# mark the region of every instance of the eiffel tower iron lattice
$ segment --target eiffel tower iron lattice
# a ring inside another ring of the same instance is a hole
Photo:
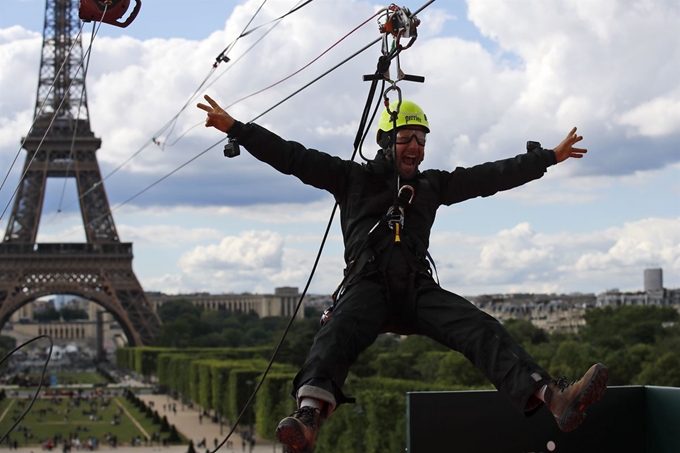
[[[16,310],[40,297],[53,294],[68,294],[80,296],[98,304],[111,313],[123,330],[130,345],[148,345],[159,332],[160,322],[132,269],[132,244],[120,242],[104,187],[96,155],[102,141],[91,131],[85,85],[82,44],[79,33],[78,0],[47,0],[40,70],[33,126],[23,141],[23,148],[28,152],[4,238],[0,246],[0,326],[4,325]],[[47,177],[75,178],[87,243],[36,243]]]

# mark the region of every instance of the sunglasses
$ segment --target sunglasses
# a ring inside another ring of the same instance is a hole
[[[401,130],[397,132],[396,137],[395,144],[408,144],[415,137],[417,143],[421,146],[425,146],[427,133],[423,131],[419,130],[405,129],[407,130]]]

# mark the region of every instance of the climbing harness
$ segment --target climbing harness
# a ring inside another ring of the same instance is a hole
[[[387,215],[387,223],[390,229],[392,229],[395,233],[394,242],[401,242],[400,231],[404,225],[405,208],[411,205],[415,194],[415,191],[411,185],[404,185],[399,190],[397,199],[397,203],[389,208]],[[407,197],[409,201],[405,201]]]
[[[130,4],[130,0],[80,0],[79,9],[79,18],[85,22],[98,21],[113,25],[118,27],[125,28],[135,19],[141,8],[141,0],[135,0],[135,5],[130,15],[122,22],[118,22],[126,12]]]
[[[390,86],[382,92],[383,102],[393,124],[391,143],[395,141],[397,122],[402,102],[402,93],[397,83],[402,80],[424,83],[424,77],[406,74],[402,71],[399,58],[400,52],[411,47],[417,38],[417,27],[420,23],[419,19],[406,8],[391,4],[379,17],[379,30],[382,35],[382,54],[378,61],[376,73],[362,76],[364,81],[371,81],[374,89],[377,81],[389,82]],[[354,276],[358,275],[367,263],[375,261],[376,257],[372,249],[378,241],[375,237],[376,231],[385,230],[384,225],[394,232],[394,239],[387,242],[392,244],[402,242],[401,232],[404,226],[405,210],[412,203],[415,196],[415,189],[409,185],[400,186],[399,176],[395,167],[395,192],[394,203],[383,217],[372,227],[357,253],[357,257],[350,261],[344,273],[344,277],[332,295],[332,303],[323,313],[320,318],[320,326],[325,325],[330,318],[342,294]],[[397,75],[396,79],[391,79],[389,69],[391,61],[396,59]],[[392,109],[388,94],[395,90],[398,100]],[[407,46],[402,46],[401,38],[410,38]],[[393,37],[392,45],[389,42],[389,36]],[[365,158],[362,153],[363,160],[370,161]]]

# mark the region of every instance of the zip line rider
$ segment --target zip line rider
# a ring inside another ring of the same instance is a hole
[[[545,402],[563,432],[572,431],[585,419],[584,410],[602,397],[610,374],[604,364],[594,364],[580,380],[569,384],[563,379],[553,380],[509,334],[499,322],[462,297],[443,289],[433,277],[428,262],[429,237],[437,209],[480,196],[486,197],[542,177],[549,167],[571,158],[581,158],[588,150],[573,147],[584,138],[573,128],[562,142],[552,150],[542,148],[538,142],[527,142],[527,152],[511,158],[453,170],[419,170],[430,128],[426,115],[418,105],[410,101],[394,102],[381,115],[376,139],[381,148],[374,159],[364,164],[342,159],[282,138],[254,123],[244,124],[235,120],[206,94],[207,105],[199,103],[198,107],[207,112],[206,126],[218,129],[245,147],[253,156],[285,174],[294,175],[304,183],[330,192],[339,204],[347,267],[334,309],[316,335],[305,363],[293,381],[293,397],[297,399],[298,410],[281,421],[276,432],[277,439],[294,451],[312,451],[320,425],[341,403],[354,402],[341,392],[350,367],[382,332],[424,335],[464,355],[523,413],[530,416]]]

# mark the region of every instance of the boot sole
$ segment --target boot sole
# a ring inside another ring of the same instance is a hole
[[[312,449],[307,440],[304,433],[296,421],[282,421],[277,428],[275,434],[278,441],[287,447],[284,451],[284,453],[311,453]]]
[[[609,378],[609,371],[603,364],[597,364],[596,368],[587,384],[582,391],[569,405],[566,409],[562,417],[558,422],[560,429],[565,432],[570,432],[577,428],[584,420],[586,416],[585,409],[600,400],[606,390],[607,383]]]

